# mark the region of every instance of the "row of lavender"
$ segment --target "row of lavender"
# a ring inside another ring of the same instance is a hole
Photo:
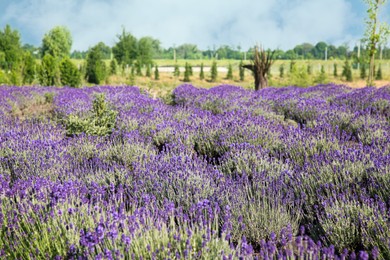
[[[0,255],[9,258],[98,258],[102,259],[163,258],[234,258],[242,256],[265,259],[282,257],[315,259],[319,257],[372,258],[390,258],[390,144],[390,88],[353,90],[346,87],[330,85],[307,88],[266,89],[258,93],[231,86],[221,86],[208,90],[182,85],[173,92],[174,106],[150,98],[133,87],[100,87],[80,89],[67,89],[1,87],[0,132]],[[112,135],[102,137],[81,135],[68,137],[62,122],[71,115],[88,116],[95,92],[104,92],[112,108],[118,112],[116,125]],[[34,107],[43,103],[51,103],[51,109],[47,117],[34,117],[21,120],[12,116],[14,110],[27,106]]]

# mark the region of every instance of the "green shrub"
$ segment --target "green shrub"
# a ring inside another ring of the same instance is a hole
[[[81,76],[79,71],[77,67],[71,62],[69,58],[65,58],[61,61],[60,65],[60,69],[61,81],[62,85],[67,86],[73,87],[77,87],[81,85]]]
[[[88,135],[94,135],[103,136],[111,134],[113,128],[115,127],[117,114],[118,112],[112,110],[108,108],[108,104],[105,100],[105,96],[102,92],[102,94],[97,94],[93,102],[93,108],[89,117],[85,118],[81,118],[75,115],[70,115],[65,124],[66,126],[67,135],[71,136],[79,134],[84,133]]]

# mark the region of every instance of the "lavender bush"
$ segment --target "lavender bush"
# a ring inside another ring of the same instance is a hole
[[[50,88],[0,86],[0,258],[9,259],[389,259],[390,252],[390,87],[354,89],[331,84],[304,88],[293,87],[265,89],[255,92],[234,86],[218,86],[208,90],[184,84],[175,89],[168,105],[159,99],[153,99],[135,87]],[[104,128],[94,132],[87,126],[78,128],[77,132],[69,133],[69,121],[76,119]],[[104,98],[97,102],[96,96]]]

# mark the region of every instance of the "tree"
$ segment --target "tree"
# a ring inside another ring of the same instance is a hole
[[[280,78],[284,78],[284,64],[281,64],[279,68],[279,76]]]
[[[230,63],[228,66],[228,70],[227,74],[226,79],[231,80],[233,79],[233,71],[232,66]]]
[[[244,81],[245,75],[245,70],[243,66],[243,62],[241,59],[239,66],[239,73],[240,81]]]
[[[373,85],[374,76],[375,56],[377,52],[377,45],[385,42],[390,32],[389,26],[385,23],[380,23],[378,18],[379,10],[388,0],[365,0],[368,6],[368,11],[367,9],[368,17],[366,23],[366,27],[365,36],[363,40],[367,45],[368,53],[370,62],[369,65],[369,72],[367,82],[368,85]]]
[[[151,77],[151,68],[149,64],[147,65],[146,66],[146,75],[145,73],[146,77]]]
[[[10,25],[6,25],[3,31],[0,31],[0,52],[1,56],[0,61],[0,67],[3,69],[9,70],[11,71],[17,68],[20,63],[22,54],[23,53],[21,48],[20,35],[18,31],[11,28]]]
[[[154,72],[155,80],[159,80],[159,74],[158,65],[155,65],[155,71]]]
[[[112,51],[111,48],[104,43],[103,42],[99,42],[96,46],[98,46],[100,49],[100,51],[102,55],[102,59],[111,59],[111,55]]]
[[[179,65],[176,63],[174,67],[174,71],[173,74],[175,77],[179,77],[180,76],[180,72]]]
[[[110,75],[116,75],[117,73],[117,69],[118,65],[116,59],[112,59],[110,62]]]
[[[334,63],[333,68],[333,75],[334,77],[338,77],[338,72],[337,65],[338,64]]]
[[[137,56],[137,39],[123,28],[122,34],[117,36],[118,38],[118,42],[113,46],[112,51],[114,56],[117,60],[119,64],[124,65],[122,64],[132,65],[133,61],[136,60]]]
[[[153,61],[152,59],[153,59],[154,46],[153,45],[155,41],[153,38],[149,37],[142,37],[138,42],[137,59],[141,66],[145,66],[152,65]]]
[[[70,31],[66,27],[62,26],[57,26],[52,29],[47,33],[44,36],[42,40],[41,53],[42,57],[49,54],[55,58],[61,59],[70,55],[70,51],[72,46],[72,37]]]
[[[205,64],[201,63],[200,70],[200,72],[199,76],[200,80],[204,80],[204,65]]]
[[[380,63],[376,74],[376,75],[375,79],[378,80],[382,80],[382,72],[381,65]]]
[[[248,69],[252,71],[253,73],[254,78],[255,82],[255,90],[260,90],[260,89],[268,87],[268,79],[267,77],[274,60],[274,52],[269,51],[271,50],[266,51],[260,47],[256,46],[255,45],[254,51],[254,55],[252,60],[252,64],[248,65],[244,65],[243,67]]]
[[[213,61],[211,68],[211,82],[216,82],[218,74],[217,66],[217,62],[215,61]]]
[[[95,84],[100,84],[106,77],[106,68],[105,64],[102,59],[103,53],[102,55],[101,48],[97,45],[96,45],[90,49],[87,56],[86,73],[86,78],[87,82]]]
[[[34,58],[30,52],[26,51],[23,58],[24,62],[22,72],[22,78],[23,84],[30,84],[34,81],[36,72],[36,63]]]
[[[56,86],[60,84],[60,73],[58,67],[58,63],[54,57],[51,54],[47,53],[43,58],[40,66],[38,75],[40,84],[44,86]]]
[[[66,56],[61,62],[59,68],[60,69],[61,83],[63,86],[78,87],[81,85],[81,76],[79,71],[76,65],[72,63],[70,59]]]
[[[186,62],[185,67],[184,77],[183,81],[186,82],[190,82],[190,73],[189,64],[187,63]]]
[[[345,77],[346,81],[352,82],[353,80],[352,75],[352,71],[348,58],[347,60],[346,58],[345,63],[343,67],[342,76]]]

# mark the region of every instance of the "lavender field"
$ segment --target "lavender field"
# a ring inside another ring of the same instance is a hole
[[[0,86],[0,259],[381,259],[390,259],[390,87],[354,89],[336,85],[322,85],[306,88],[269,88],[255,92],[233,86],[221,85],[208,90],[183,85],[176,88],[169,102],[152,98],[135,87],[50,88]]]

